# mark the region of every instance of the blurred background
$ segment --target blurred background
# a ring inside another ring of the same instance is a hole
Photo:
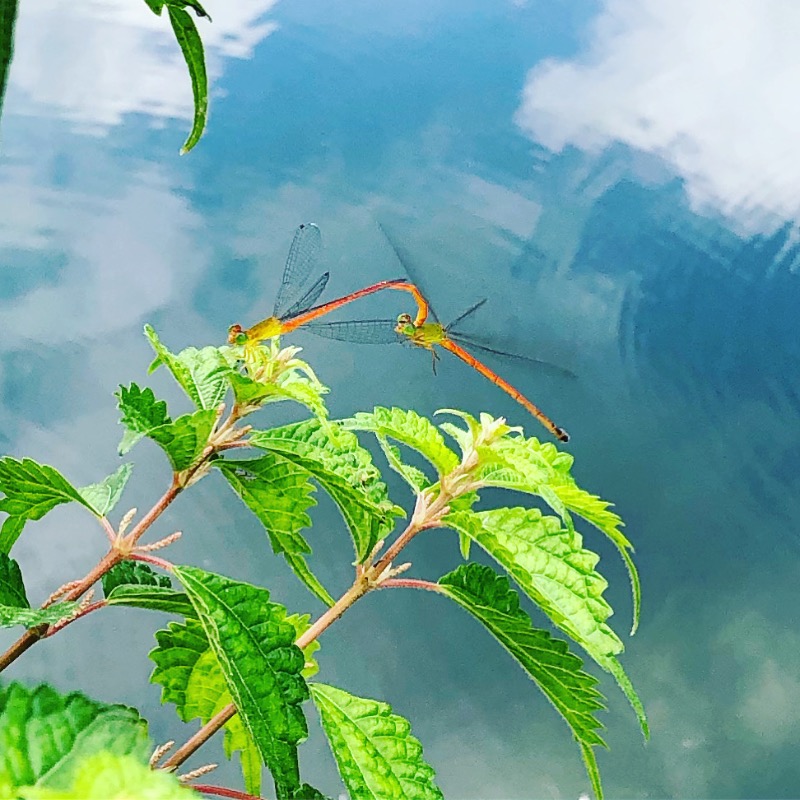
[[[117,468],[120,433],[113,394],[119,384],[148,381],[178,415],[189,408],[166,375],[145,376],[152,354],[141,330],[149,321],[171,349],[222,343],[230,322],[250,323],[270,314],[294,228],[311,220],[322,229],[329,298],[403,273],[377,224],[403,243],[443,322],[488,296],[472,327],[500,347],[555,362],[579,376],[570,382],[516,363],[493,365],[569,431],[578,483],[614,502],[637,549],[644,594],[641,628],[621,659],[651,715],[652,740],[645,746],[624,697],[604,678],[608,751],[598,755],[608,797],[796,797],[800,783],[800,634],[796,609],[800,559],[800,348],[797,335],[800,159],[797,155],[800,7],[784,0],[572,0],[408,0],[247,0],[206,6],[214,21],[198,20],[210,63],[211,113],[207,134],[191,154],[178,157],[192,114],[191,86],[169,25],[136,0],[22,0],[0,139],[0,451],[54,465],[77,486],[95,482]],[[410,720],[447,798],[574,798],[590,788],[570,732],[504,651],[454,605],[423,593],[397,591],[369,596],[321,639],[322,679],[360,695],[380,698]],[[537,436],[546,434],[508,396],[446,354],[434,379],[427,356],[405,348],[352,345],[293,335],[327,385],[334,416],[392,403],[429,414],[443,406],[502,415]],[[150,719],[154,741],[183,737],[172,707],[161,707],[147,656],[160,618],[147,613],[112,608],[31,649],[6,675],[136,706]],[[259,524],[216,475],[174,504],[153,534],[185,533],[168,556],[266,586],[292,611],[322,611],[271,551]],[[34,603],[96,562],[106,540],[77,508],[62,507],[27,529],[15,548]],[[349,541],[338,511],[318,492],[311,564],[334,594],[351,580]],[[155,447],[142,442],[131,455],[136,468],[119,510],[150,507],[169,481],[166,461]],[[618,634],[630,628],[631,607],[623,565],[599,535],[587,530],[586,545],[599,551]],[[433,579],[460,563],[455,535],[436,531],[413,543],[414,576]],[[314,716],[301,754],[304,779],[335,796],[342,788]],[[403,295],[369,298],[340,316],[392,316],[409,308]],[[301,408],[262,412],[262,427],[304,417]],[[215,781],[237,783],[237,765],[225,764]],[[410,509],[411,497],[392,481],[393,499]],[[210,746],[193,763],[225,759]]]

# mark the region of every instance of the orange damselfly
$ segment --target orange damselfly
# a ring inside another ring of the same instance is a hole
[[[372,344],[389,343],[407,343],[430,351],[435,362],[438,357],[437,346],[449,351],[489,380],[509,395],[527,410],[549,431],[559,440],[565,442],[569,440],[569,435],[563,428],[557,425],[536,405],[507,381],[487,366],[461,345],[496,355],[518,359],[565,376],[574,377],[573,373],[544,361],[526,356],[507,353],[485,345],[469,335],[458,332],[454,329],[456,325],[466,319],[485,303],[484,299],[474,305],[447,326],[440,324],[431,306],[428,310],[436,321],[417,324],[411,314],[402,314],[396,319],[352,320],[312,324],[308,329],[315,334],[329,338],[352,342]]]
[[[416,286],[406,278],[382,281],[317,306],[313,306],[326,287],[330,273],[324,272],[305,292],[303,289],[316,262],[321,245],[321,235],[319,227],[311,222],[300,225],[296,231],[290,248],[272,315],[245,330],[239,323],[229,327],[228,340],[230,344],[254,347],[260,342],[292,331],[352,301],[385,289],[405,291],[412,294],[417,304],[417,311],[414,322],[421,325],[426,321],[428,312],[427,302]]]

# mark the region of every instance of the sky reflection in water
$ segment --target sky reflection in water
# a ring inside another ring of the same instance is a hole
[[[778,0],[734,0],[726,4],[619,0],[557,4],[534,2],[412,2],[396,8],[373,2],[244,2],[211,11],[215,23],[204,26],[214,90],[210,131],[195,153],[177,158],[190,113],[189,87],[162,20],[124,0],[76,4],[50,0],[23,5],[3,127],[0,205],[0,432],[4,450],[54,464],[81,486],[115,469],[118,431],[112,393],[120,382],[143,381],[150,354],[140,327],[151,321],[172,348],[221,341],[230,321],[251,322],[271,309],[286,250],[297,223],[314,219],[322,228],[332,296],[399,272],[376,224],[385,221],[413,255],[441,317],[448,319],[482,296],[491,297],[480,322],[496,341],[564,365],[580,375],[574,384],[503,365],[503,373],[572,432],[580,482],[616,502],[636,545],[645,591],[642,625],[624,660],[650,714],[654,740],[643,749],[629,711],[612,687],[607,737],[613,751],[599,755],[609,797],[796,795],[800,640],[796,623],[800,457],[797,316],[798,111],[790,99],[800,76],[800,56],[789,40],[800,24],[800,9]],[[568,733],[504,655],[453,609],[427,597],[399,593],[358,606],[323,645],[325,677],[357,693],[382,697],[411,719],[448,797],[574,797],[588,788]],[[451,359],[433,380],[428,359],[401,348],[358,348],[296,336],[332,391],[334,414],[389,402],[429,412],[451,404],[501,414],[536,431],[511,400]],[[112,610],[34,650],[13,674],[136,704],[152,720],[154,739],[170,738],[173,711],[157,707],[157,690],[145,685],[153,619]],[[162,533],[181,527],[189,540],[172,555],[266,585],[290,608],[314,607],[267,549],[264,535],[222,487],[210,484],[169,513]],[[49,587],[83,572],[92,562],[99,541],[76,511],[64,509],[32,527],[18,545],[17,557]],[[333,508],[322,501],[312,537],[322,580],[344,587],[348,546]],[[145,444],[136,456],[129,505],[146,506],[163,488],[165,465]],[[435,576],[458,563],[454,539],[432,536],[412,553],[418,575]],[[624,632],[630,612],[623,568],[596,538],[618,630]],[[307,779],[331,793],[339,786],[319,735],[312,735]],[[373,298],[354,314],[383,316],[404,309],[400,298]],[[118,638],[123,624],[135,659],[97,646]],[[155,389],[176,404],[178,396],[164,376],[154,376]],[[385,633],[365,649],[363,631],[379,621]],[[97,672],[83,674],[87,651]]]

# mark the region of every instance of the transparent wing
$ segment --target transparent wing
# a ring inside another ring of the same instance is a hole
[[[472,336],[459,333],[448,332],[448,337],[470,349],[482,351],[503,358],[526,363],[534,367],[540,372],[558,376],[564,378],[576,379],[578,377],[574,373],[567,369],[534,357],[503,351],[489,346]]]
[[[425,289],[424,281],[421,280],[421,275],[419,271],[411,266],[412,260],[406,250],[389,232],[383,224],[378,223],[378,225],[392,249],[397,259],[403,268],[407,276],[411,281],[417,287],[427,300],[429,296]],[[434,309],[428,299],[428,310],[430,314],[436,322],[440,321]]]
[[[332,339],[362,344],[385,344],[402,343],[407,339],[394,331],[396,320],[346,320],[346,321],[306,324],[301,328],[322,337]]]
[[[290,318],[307,310],[312,307],[325,289],[329,279],[330,274],[326,272],[317,279],[317,280],[306,293],[289,308],[281,318],[282,319]]]
[[[299,226],[292,241],[283,274],[274,309],[274,316],[281,318],[285,315],[287,307],[291,306],[307,279],[315,262],[321,246],[321,236],[320,229],[314,223],[304,223]]]
[[[487,298],[483,298],[475,303],[446,326],[446,330],[456,327],[461,322],[475,312],[487,302]]]

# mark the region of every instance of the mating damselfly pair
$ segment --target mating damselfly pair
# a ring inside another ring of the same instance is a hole
[[[504,391],[525,408],[558,439],[565,442],[569,439],[567,432],[556,424],[523,394],[472,354],[467,348],[526,361],[539,369],[555,370],[562,375],[575,377],[570,372],[541,360],[498,350],[459,330],[458,326],[468,320],[487,300],[478,301],[448,325],[442,325],[433,308],[419,287],[419,279],[413,277],[408,264],[391,238],[387,236],[397,258],[405,270],[406,277],[382,281],[319,305],[314,305],[328,285],[329,273],[324,273],[305,289],[321,248],[321,231],[314,223],[306,223],[299,226],[292,241],[272,315],[247,329],[238,324],[230,327],[228,341],[252,350],[262,342],[293,331],[300,327],[322,337],[361,344],[407,344],[427,350],[432,354],[434,369],[439,347],[449,351]],[[358,299],[383,290],[396,290],[411,293],[416,303],[415,315],[404,313],[393,319],[358,319],[320,323],[320,318]]]

